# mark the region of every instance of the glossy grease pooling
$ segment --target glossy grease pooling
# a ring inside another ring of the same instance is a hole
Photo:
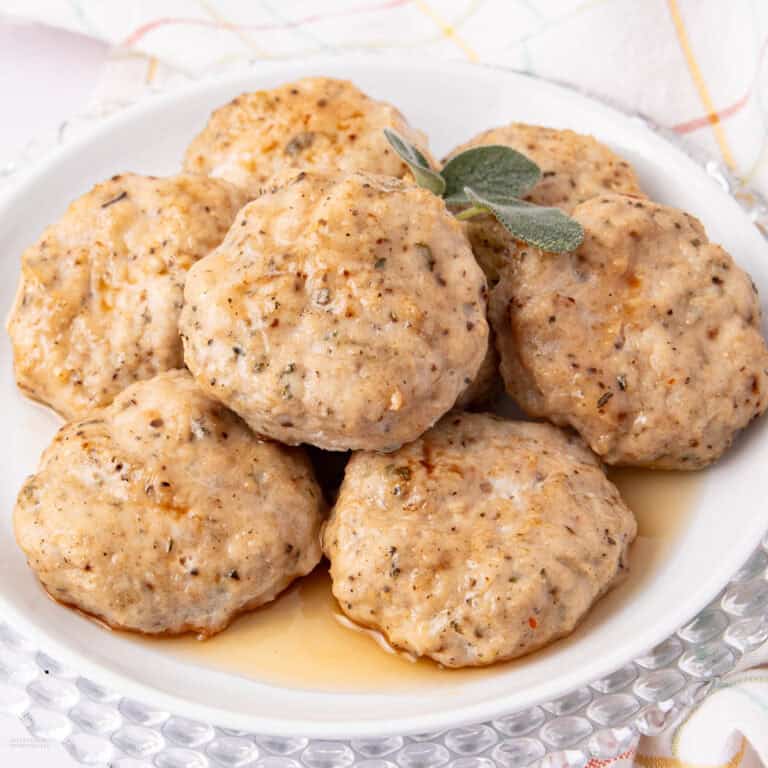
[[[355,631],[342,624],[341,612],[331,594],[327,565],[323,563],[310,576],[303,579],[272,604],[236,620],[227,630],[203,642],[194,636],[154,639],[126,636],[156,652],[172,654],[182,660],[286,687],[346,691],[399,691],[417,688],[459,685],[484,678],[527,662],[526,658],[481,669],[447,670],[428,660],[413,661],[382,646],[383,639],[363,630]],[[592,615],[567,639],[550,647],[576,640],[604,615],[621,606],[627,594],[640,587],[662,565],[666,555],[677,539],[694,504],[701,477],[698,473],[683,473],[620,469],[611,471],[610,477],[638,519],[639,535],[630,552],[630,575],[624,583],[601,600]]]

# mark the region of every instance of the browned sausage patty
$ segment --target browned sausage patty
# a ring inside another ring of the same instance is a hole
[[[524,247],[505,269],[491,299],[491,317],[496,331],[506,389],[528,414],[575,427],[599,456],[609,463],[673,469],[695,469],[713,462],[729,447],[736,433],[764,410],[768,401],[768,352],[760,330],[761,311],[755,288],[749,277],[720,246],[710,243],[700,222],[688,214],[666,206],[621,195],[603,195],[580,205],[572,212],[587,233],[583,245],[573,253],[553,254]]]
[[[634,517],[604,474],[596,458],[577,437],[544,424],[505,421],[488,415],[452,412],[424,436],[391,454],[362,452],[352,455],[333,513],[323,533],[323,548],[331,563],[333,591],[343,611],[355,622],[381,630],[393,645],[452,667],[483,665],[525,654],[571,632],[593,603],[624,572],[627,549],[637,532]]]

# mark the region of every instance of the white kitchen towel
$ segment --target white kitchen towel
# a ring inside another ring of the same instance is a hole
[[[494,63],[572,83],[668,126],[719,157],[742,177],[768,193],[768,67],[765,62],[768,39],[768,0],[322,0],[201,0],[197,2],[181,0],[0,0],[1,11],[96,36],[128,53],[148,56],[146,80],[157,78],[162,65],[194,75],[240,62],[296,58],[365,51],[386,56],[400,56],[407,52]],[[106,83],[119,98],[120,80]]]

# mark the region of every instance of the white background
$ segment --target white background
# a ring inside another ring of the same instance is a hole
[[[106,55],[106,47],[90,39],[46,28],[18,25],[0,17],[0,102],[2,106],[0,124],[0,168],[15,159],[33,137],[48,133],[68,118],[84,110],[98,79],[100,70]],[[14,718],[0,715],[0,768],[74,768],[77,764],[59,744],[41,742],[31,738],[21,722]]]

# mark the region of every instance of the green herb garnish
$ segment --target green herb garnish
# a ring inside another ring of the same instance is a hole
[[[439,172],[434,171],[430,166],[426,157],[414,146],[394,131],[385,128],[384,133],[390,144],[401,158],[407,163],[413,173],[418,185],[428,189],[438,196],[442,196],[446,187],[446,182]]]
[[[476,194],[497,202],[516,199],[530,191],[541,178],[541,172],[538,166],[522,154],[508,147],[496,145],[474,147],[447,161],[441,172],[446,184],[443,196],[448,204],[466,204],[470,202],[464,190],[469,186]]]
[[[460,213],[457,218],[464,219],[481,212],[490,211],[505,228],[516,237],[545,251],[554,252],[565,252],[574,250],[582,243],[584,235],[581,225],[558,208],[538,206],[522,200],[512,198],[506,202],[500,203],[478,195],[469,187],[465,187],[465,193],[473,205]]]
[[[467,206],[456,215],[460,221],[490,212],[515,238],[550,252],[565,252],[574,250],[583,242],[584,234],[581,225],[557,208],[540,206],[525,201],[520,198],[531,190],[542,176],[538,166],[522,154],[511,148],[499,145],[474,147],[453,157],[439,173],[431,168],[427,159],[416,147],[392,130],[385,128],[384,133],[393,148],[412,170],[417,184],[440,196],[451,206]]]

